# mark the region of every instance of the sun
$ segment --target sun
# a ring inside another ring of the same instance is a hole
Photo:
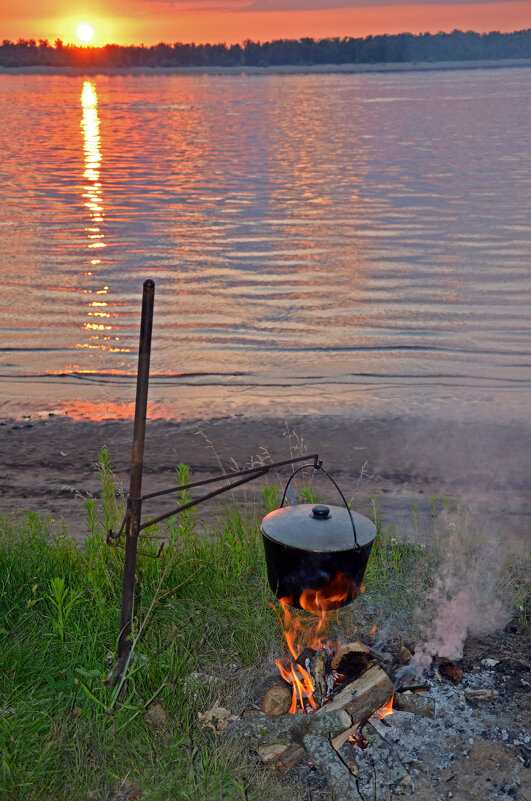
[[[80,40],[85,43],[89,43],[93,39],[94,35],[93,29],[90,25],[86,23],[81,23],[77,28],[77,35]]]

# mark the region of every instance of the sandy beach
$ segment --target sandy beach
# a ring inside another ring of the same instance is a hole
[[[531,59],[504,59],[494,60],[422,62],[404,62],[345,64],[283,65],[262,67],[254,66],[222,67],[136,67],[95,68],[42,66],[28,67],[0,67],[0,75],[63,75],[67,76],[86,75],[92,76],[135,75],[149,76],[162,75],[265,75],[318,74],[349,73],[431,71],[443,70],[478,69],[526,67],[531,66]]]
[[[370,494],[377,493],[384,522],[396,524],[406,534],[412,527],[411,504],[417,504],[421,520],[428,522],[431,511],[431,496],[457,498],[469,509],[474,523],[485,523],[521,540],[527,538],[531,516],[529,453],[531,449],[531,427],[520,424],[435,423],[416,419],[369,419],[358,421],[340,416],[328,417],[309,415],[289,419],[239,416],[186,422],[148,421],[145,452],[144,491],[175,485],[174,470],[179,461],[189,464],[196,479],[218,475],[221,463],[227,471],[247,466],[268,455],[271,460],[281,460],[301,452],[316,453],[360,511],[370,511]],[[0,426],[2,444],[0,509],[11,514],[31,510],[53,517],[59,526],[64,518],[69,533],[82,540],[86,533],[83,504],[78,495],[99,492],[93,466],[100,447],[107,445],[117,474],[124,486],[128,487],[132,439],[132,422],[121,420],[73,421],[63,416],[51,416],[45,419],[4,420]],[[321,498],[332,504],[338,503],[334,488],[321,478],[316,487]],[[248,485],[247,495],[251,500],[259,494],[260,481]],[[201,515],[208,521],[215,508],[211,503],[202,507]],[[282,486],[290,474],[278,474],[269,480]],[[158,505],[145,510],[153,515],[162,508]]]

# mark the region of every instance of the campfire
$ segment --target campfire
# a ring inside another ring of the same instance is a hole
[[[335,612],[362,590],[339,571],[332,581],[316,590],[304,590],[298,599],[287,597],[280,599],[281,612],[273,607],[279,619],[287,646],[287,655],[275,661],[279,671],[278,682],[267,690],[262,700],[262,712],[251,708],[230,725],[230,731],[257,738],[257,752],[263,763],[278,771],[286,770],[305,760],[310,762],[327,777],[337,801],[361,798],[357,784],[356,749],[371,748],[386,765],[390,783],[402,792],[411,790],[411,777],[397,755],[370,720],[374,716],[381,719],[401,710],[432,717],[434,713],[434,700],[418,693],[427,689],[426,685],[403,685],[399,678],[412,655],[404,646],[394,657],[359,641],[342,642],[329,636],[330,624]]]

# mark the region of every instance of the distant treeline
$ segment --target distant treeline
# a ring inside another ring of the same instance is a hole
[[[168,44],[162,43],[149,47],[142,45],[91,47],[66,45],[58,38],[52,46],[47,40],[20,39],[16,43],[5,39],[0,46],[0,67],[43,66],[96,67],[220,67],[334,64],[359,64],[387,62],[457,61],[531,58],[531,29],[508,33],[492,32],[483,34],[455,30],[451,33],[380,35],[361,38],[339,37],[322,39],[304,38],[297,40],[282,39],[266,42],[245,41],[242,45],[180,43]]]

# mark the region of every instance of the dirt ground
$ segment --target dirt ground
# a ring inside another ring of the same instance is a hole
[[[143,491],[175,485],[175,468],[180,461],[188,463],[196,479],[218,475],[221,463],[227,470],[248,465],[268,455],[276,461],[301,453],[318,453],[349,499],[353,496],[355,505],[362,512],[369,508],[369,495],[377,493],[384,522],[411,527],[411,505],[416,503],[420,517],[431,515],[431,496],[459,498],[479,524],[486,520],[507,535],[525,539],[531,527],[531,461],[531,426],[474,424],[429,423],[414,419],[372,419],[359,421],[338,417],[303,417],[288,421],[271,418],[250,419],[242,416],[195,422],[147,421]],[[69,532],[81,540],[85,537],[84,508],[75,493],[98,493],[99,487],[93,470],[98,451],[105,444],[108,448],[119,479],[128,488],[132,443],[132,423],[118,420],[75,422],[60,415],[4,421],[0,425],[0,509],[6,513],[32,510],[65,520]],[[334,488],[321,478],[316,486],[320,497],[328,503],[339,504]],[[289,475],[288,471],[273,476],[273,482],[283,486]],[[145,510],[152,515],[160,509],[158,505]],[[210,509],[200,507],[208,520]]]

